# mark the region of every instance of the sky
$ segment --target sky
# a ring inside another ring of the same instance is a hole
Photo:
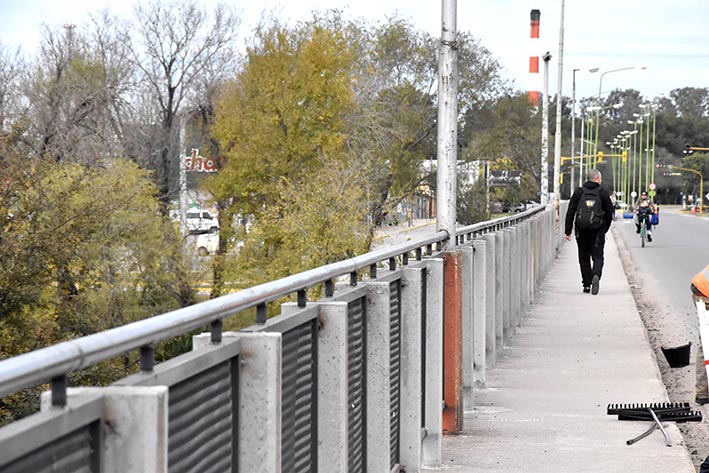
[[[549,63],[548,90],[552,97],[558,90],[559,59],[562,58],[562,95],[571,97],[575,86],[575,98],[596,96],[617,88],[639,90],[646,99],[668,94],[671,90],[684,87],[709,87],[709,0],[565,0],[564,16],[563,55],[560,54],[561,0],[457,0],[457,31],[472,33],[500,62],[503,77],[512,81],[517,90],[543,89],[543,63],[540,59],[540,72],[530,85],[529,56],[542,56],[548,51],[552,57]],[[241,13],[244,38],[254,28],[264,11],[271,12],[288,24],[309,18],[313,10],[340,9],[348,18],[362,18],[375,22],[383,22],[392,15],[402,18],[435,37],[440,37],[442,1],[429,0],[254,0],[250,2],[227,1]],[[56,28],[68,22],[79,26],[88,20],[87,13],[106,6],[119,16],[130,17],[132,4],[141,0],[0,0],[0,43],[12,47],[21,46],[26,53],[34,53],[39,41],[40,24],[44,22]],[[530,12],[533,8],[541,10],[540,39],[533,44],[530,38]],[[202,5],[214,4],[217,0],[201,0]],[[588,71],[598,67],[597,73]]]

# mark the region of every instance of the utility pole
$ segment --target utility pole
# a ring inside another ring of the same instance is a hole
[[[437,205],[437,231],[446,230],[449,235],[448,240],[444,242],[443,251],[450,250],[455,247],[456,218],[456,177],[457,149],[457,104],[458,70],[456,18],[457,0],[442,0],[442,29],[439,61],[438,88],[438,126],[437,149],[437,186],[438,190]]]
[[[564,0],[561,0],[561,16],[559,40],[558,78],[557,91],[556,116],[555,142],[554,165],[554,203],[557,227],[558,230],[559,216],[560,192],[561,191],[560,172],[561,144],[561,126],[562,104],[562,87],[563,65],[563,50],[564,28]]]
[[[541,158],[541,190],[540,203],[545,206],[548,202],[548,118],[548,107],[549,103],[548,92],[548,66],[551,59],[551,54],[547,51],[543,57],[544,63],[543,105],[542,110],[542,135]]]
[[[570,171],[569,192],[570,197],[574,193],[575,175],[575,117],[576,111],[575,88],[575,74],[580,69],[573,69],[572,74],[573,77],[572,82],[572,96],[571,127],[571,167]],[[581,168],[579,166],[579,172],[581,172]]]

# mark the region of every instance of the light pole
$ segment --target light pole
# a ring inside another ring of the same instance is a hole
[[[572,196],[574,189],[574,174],[575,152],[575,103],[576,105],[575,96],[575,89],[576,91],[575,80],[576,72],[580,70],[576,68],[572,70],[572,111],[571,115],[572,119],[571,130],[571,151],[570,155],[571,159],[571,165],[569,185],[569,195]],[[581,172],[581,169],[578,170]]]
[[[548,117],[548,76],[549,62],[551,59],[551,54],[548,52],[543,55],[544,65],[543,104],[542,111],[542,137],[541,162],[540,203],[545,206],[548,202]]]
[[[558,224],[560,220],[559,215],[559,211],[561,188],[560,170],[561,148],[561,126],[562,104],[563,66],[563,50],[564,28],[564,0],[561,0],[561,17],[559,39],[558,73],[557,94],[555,142],[554,161],[554,169],[553,173],[554,181],[554,202],[556,221],[556,229],[560,233]]]
[[[620,109],[623,105],[623,103],[615,104],[603,107],[601,106],[591,106],[586,109],[591,112],[596,111],[599,115],[601,110],[612,109],[610,108],[616,109]],[[596,136],[594,147],[594,155],[598,157],[598,136]],[[597,158],[594,162],[595,163],[597,162]]]
[[[571,164],[570,189],[569,188],[570,195],[573,194],[574,188],[574,177],[575,147],[575,127],[576,105],[575,92],[576,88],[575,81],[576,72],[581,70],[579,69],[573,69],[572,78],[572,113],[571,136]],[[583,160],[580,160],[579,171],[579,188],[582,184],[582,164]],[[583,147],[584,129],[583,122],[582,120],[581,139],[581,155],[583,155]],[[588,72],[593,73],[597,72],[600,68],[597,67],[588,69]]]
[[[652,109],[653,111],[653,129],[652,152],[652,159],[651,174],[652,172],[651,181],[653,183],[655,183],[654,177],[655,161],[655,149],[656,127],[656,112],[658,107],[657,103],[653,103]]]
[[[602,73],[599,80],[598,102],[599,106],[601,102],[601,97],[603,77],[607,74],[628,70],[636,69],[636,66],[627,67],[606,71]],[[600,109],[596,115],[595,134],[595,146],[594,153],[598,153],[598,135],[599,129]],[[645,69],[644,65],[641,69]]]

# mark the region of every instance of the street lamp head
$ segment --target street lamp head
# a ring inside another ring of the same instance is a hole
[[[612,108],[619,109],[623,106],[623,103],[620,103],[612,105]]]
[[[595,67],[593,68],[588,69],[588,72],[593,73],[600,71],[598,67]]]

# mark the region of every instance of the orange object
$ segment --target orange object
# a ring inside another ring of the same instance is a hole
[[[709,263],[705,268],[694,276],[691,281],[694,286],[706,297],[709,293]]]
[[[463,380],[462,357],[462,254],[455,252],[450,252],[443,255],[444,263],[443,343],[444,348],[443,359],[443,395],[444,407],[442,417],[443,434],[456,434],[462,432],[463,422]]]

